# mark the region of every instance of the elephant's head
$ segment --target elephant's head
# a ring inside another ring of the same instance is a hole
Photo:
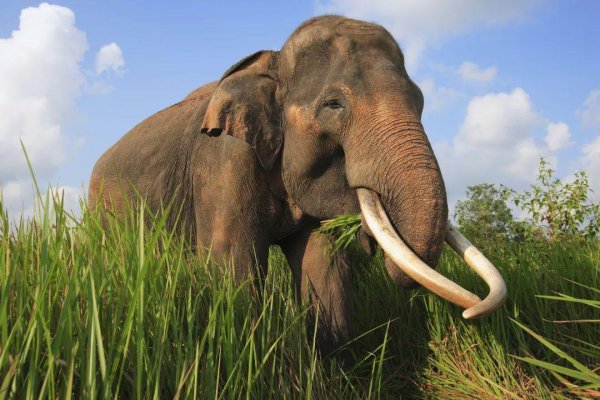
[[[287,192],[304,213],[318,219],[330,218],[343,214],[362,212],[370,231],[385,252],[387,269],[393,279],[400,283],[408,281],[405,271],[420,283],[452,301],[468,307],[480,301],[476,296],[458,301],[446,292],[451,291],[440,275],[426,265],[435,267],[448,232],[448,211],[445,188],[439,166],[421,122],[424,96],[405,71],[403,54],[392,36],[381,26],[337,16],[313,18],[300,26],[285,43],[280,52],[264,51],[253,54],[233,66],[225,73],[208,107],[203,124],[203,133],[216,134],[224,131],[251,144],[264,168],[271,169],[281,155],[281,174]],[[420,264],[417,273],[410,264]]]

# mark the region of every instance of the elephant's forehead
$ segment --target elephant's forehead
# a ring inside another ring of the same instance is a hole
[[[381,26],[361,21],[344,18],[324,18],[301,27],[290,37],[281,50],[282,55],[287,59],[291,67],[300,58],[308,54],[321,57],[338,55],[347,56],[364,53],[376,48],[383,50],[387,53],[400,53],[399,48],[391,35]]]
[[[336,89],[348,96],[352,96],[354,93],[353,89],[349,85],[344,82],[340,81],[334,81],[328,86],[332,89]]]
[[[281,76],[291,90],[292,97],[301,98],[310,98],[327,85],[338,85],[340,90],[349,95],[351,90],[356,94],[369,91],[370,81],[383,73],[397,74],[401,69],[402,57],[397,47],[395,51],[387,47],[358,44],[354,38],[341,37],[334,40],[333,44],[323,45],[316,44],[312,47],[307,47],[302,51],[295,55],[293,59],[286,59],[282,64],[283,69]]]
[[[308,21],[301,25],[290,37],[287,43],[293,43],[296,45],[302,45],[314,39],[326,39],[332,36],[372,35],[378,36],[383,35],[391,36],[383,27],[369,22],[342,17],[330,16],[316,18]]]

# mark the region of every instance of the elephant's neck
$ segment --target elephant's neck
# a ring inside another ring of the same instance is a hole
[[[268,182],[269,189],[274,196],[281,200],[286,200],[289,196],[283,182],[281,163],[281,156],[279,158],[271,169],[271,170],[265,172],[265,175]]]
[[[269,184],[269,188],[274,197],[278,199],[281,206],[281,222],[273,238],[278,241],[294,233],[302,228],[306,224],[307,217],[287,191],[283,182],[281,164],[281,155],[273,168],[265,173]]]

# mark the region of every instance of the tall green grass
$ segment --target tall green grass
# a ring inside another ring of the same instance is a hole
[[[597,243],[583,245],[481,246],[500,269],[510,290],[507,306],[486,319],[469,322],[462,320],[457,308],[424,291],[402,291],[387,278],[381,255],[371,260],[352,245],[355,338],[346,348],[351,360],[341,364],[336,358],[323,358],[316,352],[313,331],[307,331],[308,306],[294,302],[291,276],[280,250],[272,248],[268,278],[260,295],[253,294],[249,281],[237,286],[225,267],[211,263],[207,254],[196,254],[166,224],[167,214],[155,216],[132,209],[118,219],[83,209],[81,217],[74,218],[49,199],[34,220],[12,221],[4,211],[0,219],[0,398],[253,398],[361,399],[366,398],[563,398],[594,395],[588,381],[540,367],[539,362],[578,369],[547,344],[554,346],[592,372],[600,367],[598,308],[576,301],[560,301],[539,295],[567,296],[571,299],[598,300],[600,249]],[[439,270],[482,296],[483,283],[451,252],[444,252]]]

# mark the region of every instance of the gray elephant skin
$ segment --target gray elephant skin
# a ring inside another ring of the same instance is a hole
[[[361,212],[356,190],[364,187],[378,194],[394,229],[417,256],[430,266],[436,266],[446,235],[448,214],[445,187],[437,161],[421,123],[424,96],[405,71],[403,54],[393,37],[379,25],[337,16],[325,16],[312,19],[297,27],[279,51],[258,51],[235,64],[219,79],[192,92],[180,102],[157,113],[137,125],[102,155],[93,169],[89,190],[89,206],[122,209],[127,200],[141,194],[151,210],[158,212],[169,203],[182,210],[183,232],[196,248],[210,248],[213,259],[231,261],[237,280],[265,276],[270,244],[280,245],[292,270],[298,296],[319,306],[319,342],[322,349],[335,349],[351,338],[350,288],[349,279],[351,267],[343,250],[333,257],[328,256],[329,237],[315,231],[322,220]],[[406,287],[413,282],[386,256],[386,266],[392,279]],[[375,249],[371,231],[363,229],[360,241],[370,253]]]

